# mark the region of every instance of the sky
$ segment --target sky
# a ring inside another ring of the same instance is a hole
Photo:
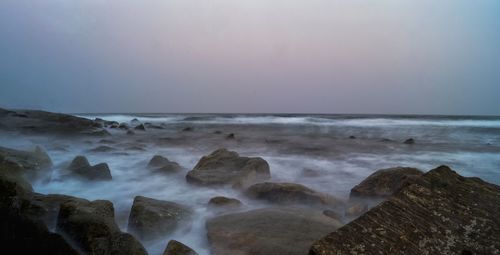
[[[0,108],[29,108],[71,113],[160,112],[312,113],[448,114],[469,115],[500,115],[500,1],[494,0],[271,0],[235,1],[231,0],[0,0]]]

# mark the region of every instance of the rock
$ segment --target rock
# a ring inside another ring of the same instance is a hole
[[[312,246],[309,254],[314,255],[347,254],[360,253],[383,254],[500,254],[500,186],[487,183],[478,178],[464,178],[446,166],[441,166],[428,172],[411,184],[400,189],[391,198],[345,226],[321,239]]]
[[[233,133],[231,133],[227,135],[226,138],[227,139],[235,139],[235,134]]]
[[[359,202],[353,202],[355,203],[350,203],[347,207],[345,211],[345,216],[350,218],[354,218],[359,216],[363,214],[368,211],[369,207],[367,203]]]
[[[341,226],[339,221],[328,217],[319,212],[304,209],[292,208],[266,208],[239,213],[222,215],[209,220],[206,223],[208,239],[211,247],[212,254],[217,255],[241,254],[242,255],[250,254],[269,255],[279,254],[300,255],[306,254],[312,243],[319,238]]]
[[[84,253],[93,254],[147,254],[146,250],[134,237],[129,234],[121,232],[114,220],[114,210],[112,202],[101,200],[92,201],[83,200],[63,202],[60,206],[60,210],[58,216],[56,231],[62,234],[81,249]]]
[[[214,134],[222,134],[222,132],[218,130],[214,131]]]
[[[8,110],[0,109],[0,112],[9,112],[6,114],[0,114],[0,130],[12,131],[31,134],[47,134],[59,136],[71,136],[94,135],[94,132],[102,130],[97,123],[92,120],[64,114],[33,110]]]
[[[114,151],[116,150],[112,147],[104,145],[100,145],[102,146],[99,146],[88,151],[91,152],[97,153],[104,152],[109,152]]]
[[[121,124],[117,127],[120,129],[128,130],[129,128],[129,126],[125,123],[119,123]]]
[[[192,171],[189,171],[186,178],[189,183],[207,186],[218,185],[233,185],[233,187],[246,187],[257,182],[266,180],[270,178],[270,172],[268,163],[263,159],[259,157],[255,158],[243,157],[239,156],[238,153],[224,149],[220,149],[211,153],[210,155],[202,157]]]
[[[148,166],[149,168],[153,169],[158,172],[163,173],[176,173],[181,172],[184,168],[179,165],[178,163],[171,161],[164,157],[159,155],[156,155],[149,161]]]
[[[133,119],[132,119],[130,123],[133,125],[138,125],[142,123],[136,118],[135,118]]]
[[[129,218],[128,230],[142,240],[147,241],[153,240],[159,237],[173,233],[180,226],[187,223],[191,217],[192,213],[192,210],[182,205],[173,202],[158,200],[141,196],[137,196],[134,200]]]
[[[356,136],[351,136],[353,135],[349,136],[349,139],[356,139]]]
[[[235,209],[236,209],[242,206],[242,203],[238,199],[225,197],[221,196],[216,196],[218,197],[214,197],[209,200],[208,205],[215,208]]]
[[[303,168],[302,171],[302,176],[307,177],[317,177],[321,176],[321,172],[320,171],[308,168]]]
[[[342,217],[336,212],[332,210],[324,210],[323,213],[325,216],[338,220],[342,219]]]
[[[415,140],[412,138],[410,138],[406,140],[405,139],[404,144],[406,144],[410,145],[415,144]]]
[[[144,125],[142,124],[140,124],[136,126],[135,125],[134,130],[145,131],[146,129]]]
[[[193,131],[193,128],[191,127],[186,127],[181,130],[184,132],[189,132]]]
[[[92,166],[91,166],[86,157],[82,156],[76,156],[70,164],[67,169],[71,175],[85,179],[90,180],[111,180],[112,178],[110,170],[106,163],[102,163]]]
[[[99,143],[104,144],[116,144],[116,141],[111,140],[107,139],[101,139],[99,142]]]
[[[146,128],[153,129],[164,129],[164,127],[150,123],[146,123],[144,124]]]
[[[34,193],[29,207],[26,209],[25,214],[29,215],[32,219],[38,219],[44,222],[48,229],[53,230],[55,229],[60,206],[63,203],[73,201],[84,201],[82,199],[70,196],[64,195],[54,194],[50,194],[46,195]]]
[[[353,188],[351,189],[350,196],[352,198],[375,198],[379,197],[384,198],[389,196],[406,184],[420,177],[424,173],[420,170],[415,168],[403,167],[395,167],[393,168],[383,169],[375,172]]]
[[[189,247],[180,242],[179,242],[175,240],[170,240],[163,254],[164,255],[198,255],[198,253],[197,253]]]
[[[300,184],[290,183],[278,183],[266,182],[252,185],[246,190],[245,194],[251,198],[265,200],[272,203],[281,204],[297,204],[312,205],[339,206],[344,205],[342,201],[332,196],[312,190]]]
[[[125,133],[128,135],[135,135],[135,132],[131,130],[129,130]]]
[[[31,180],[42,178],[48,178],[51,172],[52,162],[50,158],[46,152],[40,147],[36,145],[34,151],[24,151],[18,150],[2,147],[0,147],[0,156],[9,162],[18,164],[19,166],[18,170],[20,171],[22,175]]]

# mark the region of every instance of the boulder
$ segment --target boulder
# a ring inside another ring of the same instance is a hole
[[[235,139],[235,134],[233,133],[231,133],[227,135],[226,138],[227,139],[231,139],[229,140]]]
[[[241,207],[242,205],[241,201],[237,200],[239,199],[225,197],[221,196],[217,196],[210,199],[208,203],[209,206],[215,208],[232,209],[236,209]]]
[[[114,208],[111,202],[103,200],[90,201],[84,200],[79,200],[75,201],[68,201],[61,204],[58,216],[56,232],[63,234],[67,238],[85,253],[90,254],[147,254],[146,250],[134,237],[129,234],[121,232],[114,220]]]
[[[18,170],[22,172],[22,175],[31,180],[42,178],[49,178],[51,172],[52,162],[50,158],[46,152],[40,147],[37,145],[33,151],[24,151],[2,147],[0,147],[0,155],[6,160],[19,165]]]
[[[375,172],[369,176],[359,184],[352,188],[350,194],[350,198],[384,198],[392,195],[396,191],[405,185],[414,180],[420,177],[424,173],[420,170],[415,168],[405,167],[393,167],[395,168],[382,169]]]
[[[135,125],[134,130],[145,131],[146,129],[144,125],[142,124],[140,124],[136,126]]]
[[[173,202],[158,200],[141,196],[136,196],[134,200],[129,217],[128,230],[142,240],[149,241],[172,233],[183,224],[187,224],[193,212],[192,210],[182,205]]]
[[[120,129],[127,130],[129,129],[129,126],[125,123],[120,123],[121,124],[117,127]]]
[[[163,255],[198,255],[198,253],[197,253],[189,247],[180,242],[179,242],[175,240],[170,240],[168,243]]]
[[[283,254],[296,255],[301,255],[306,254],[309,248],[314,241],[328,233],[337,229],[341,224],[338,220],[325,216],[320,212],[303,209],[293,208],[266,208],[239,213],[222,215],[209,220],[206,222],[208,240],[211,248],[212,254],[217,255],[227,255],[231,254],[246,255],[254,254],[265,255]]]
[[[191,127],[186,127],[181,130],[184,132],[189,132],[193,131],[193,128]]]
[[[383,254],[500,254],[500,186],[487,183],[478,178],[467,178],[461,176],[446,166],[441,166],[424,174],[421,178],[397,191],[392,197],[345,226],[319,240],[312,246],[309,255],[337,255],[358,253]]]
[[[246,190],[245,194],[251,198],[264,200],[276,204],[292,204],[315,205],[321,205],[334,207],[343,205],[342,201],[330,195],[318,192],[300,184],[290,183],[281,183],[265,182],[252,185]]]
[[[108,146],[104,145],[100,145],[102,146],[99,146],[89,150],[89,152],[99,153],[102,152],[108,152],[115,151],[115,148]]]
[[[410,138],[406,140],[405,139],[404,144],[406,144],[410,145],[415,144],[415,140],[412,138]]]
[[[220,149],[211,153],[210,155],[202,157],[192,171],[189,171],[186,178],[189,183],[207,186],[222,185],[233,185],[233,187],[246,187],[252,184],[260,181],[264,181],[270,178],[270,172],[268,163],[263,159],[259,157],[252,158],[239,156],[238,153],[224,149]]]
[[[25,211],[24,213],[34,219],[38,219],[44,222],[49,230],[53,230],[55,229],[60,206],[63,203],[73,201],[85,201],[79,198],[65,195],[55,194],[50,194],[46,195],[34,193],[32,199],[31,197],[30,205]]]
[[[155,155],[149,162],[148,164],[148,168],[153,169],[158,172],[165,173],[174,173],[181,172],[183,169],[178,163],[171,161],[164,157],[159,155]]]
[[[76,156],[70,164],[67,169],[70,173],[70,175],[89,180],[111,180],[112,178],[110,170],[106,163],[102,163],[92,166],[91,166],[86,157],[82,156]]]

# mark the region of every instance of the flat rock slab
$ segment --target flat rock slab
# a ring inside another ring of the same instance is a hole
[[[295,208],[266,208],[239,213],[222,215],[207,221],[207,227],[208,237],[213,255],[273,255],[277,254],[300,255],[306,254],[309,248],[315,240],[336,229],[342,225],[338,220],[328,217],[317,211]]]
[[[446,166],[441,166],[425,174],[413,183],[396,192],[393,197],[379,205],[345,226],[321,239],[312,246],[309,255],[375,254],[500,254],[500,187],[483,181],[478,178],[466,178],[459,175]]]

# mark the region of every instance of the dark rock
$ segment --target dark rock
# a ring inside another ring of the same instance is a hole
[[[400,189],[391,198],[345,226],[321,239],[312,246],[309,254],[314,255],[337,255],[358,253],[383,254],[500,254],[500,187],[483,181],[478,178],[466,178],[459,175],[446,166],[442,166],[428,172],[411,184]]]
[[[222,132],[218,130],[214,131],[214,134],[222,134]]]
[[[211,248],[212,254],[217,255],[249,254],[270,255],[278,254],[301,255],[306,254],[312,243],[319,238],[341,226],[339,221],[326,216],[319,212],[304,209],[292,208],[265,208],[246,212],[231,214],[227,214],[208,220],[206,225],[208,238]]]
[[[108,152],[115,151],[115,149],[114,148],[109,146],[102,145],[100,146],[99,146],[95,148],[89,150],[89,152],[93,152],[97,153],[104,152]]]
[[[175,240],[170,240],[163,254],[164,255],[198,255],[198,253],[197,253],[189,247],[180,242],[179,242]]]
[[[56,231],[62,234],[80,248],[84,252],[90,254],[147,254],[144,248],[135,238],[128,234],[121,232],[114,220],[114,210],[113,205],[110,201],[99,200],[93,201],[80,200],[64,202],[60,206],[60,210],[58,216]]]
[[[99,142],[99,143],[104,144],[116,144],[116,141],[111,140],[107,139],[101,139]]]
[[[349,139],[356,139],[356,136],[351,136],[353,135],[349,136]]]
[[[415,144],[415,140],[412,138],[410,138],[406,140],[405,139],[404,144],[406,144],[410,145]]]
[[[42,178],[49,178],[51,170],[52,162],[50,158],[46,152],[40,147],[37,145],[34,151],[24,151],[18,150],[2,147],[0,147],[0,155],[6,160],[18,164],[19,166],[18,170],[21,171],[24,176],[31,180]]]
[[[136,126],[135,125],[134,130],[145,131],[146,129],[144,125],[142,124],[140,124]]]
[[[135,135],[135,132],[131,130],[129,130],[125,133],[128,135]]]
[[[192,210],[182,205],[173,202],[158,200],[141,196],[137,196],[134,200],[132,208],[129,217],[128,230],[142,240],[149,241],[172,233],[183,224],[189,223],[188,222],[191,217]]]
[[[332,196],[312,190],[300,184],[290,183],[278,183],[266,182],[252,185],[246,190],[245,194],[252,198],[259,199],[278,204],[299,204],[312,205],[339,206],[344,205],[342,201]]]
[[[147,128],[152,129],[163,129],[165,128],[159,125],[157,125],[150,123],[146,123],[143,125]]]
[[[119,123],[121,124],[117,127],[121,129],[128,130],[129,128],[129,126],[125,123]]]
[[[29,207],[24,211],[24,213],[34,219],[38,219],[44,222],[48,229],[53,230],[55,229],[60,206],[60,204],[71,201],[84,201],[82,199],[70,196],[65,195],[53,194],[46,195],[34,193]]]
[[[133,119],[132,119],[130,123],[133,125],[138,125],[142,123],[136,118],[135,118]]]
[[[227,135],[226,138],[227,139],[235,139],[235,134],[233,133],[231,133]]]
[[[181,172],[184,168],[179,165],[178,163],[171,161],[164,157],[159,155],[156,155],[149,161],[148,166],[149,168],[153,169],[158,172],[163,173],[176,173]]]
[[[181,130],[184,132],[189,132],[193,131],[193,128],[191,127],[186,127]]]
[[[260,157],[255,158],[243,157],[239,156],[238,153],[224,149],[220,149],[211,153],[210,155],[202,157],[192,171],[189,171],[186,178],[189,183],[208,186],[213,185],[233,185],[233,187],[246,187],[257,182],[266,180],[270,178],[270,172],[268,163]]]
[[[102,163],[92,166],[91,166],[86,157],[82,156],[76,156],[70,164],[67,169],[71,175],[89,180],[111,180],[112,178],[110,170],[106,163]]]
[[[221,196],[217,196],[210,199],[208,203],[209,206],[218,208],[237,209],[237,208],[241,207],[242,203],[238,199],[225,197]]]
[[[391,195],[403,186],[412,181],[420,177],[424,173],[420,170],[415,168],[403,167],[395,167],[393,168],[383,169],[375,172],[353,188],[351,189],[350,198],[359,197],[369,198],[380,197],[387,197]]]

